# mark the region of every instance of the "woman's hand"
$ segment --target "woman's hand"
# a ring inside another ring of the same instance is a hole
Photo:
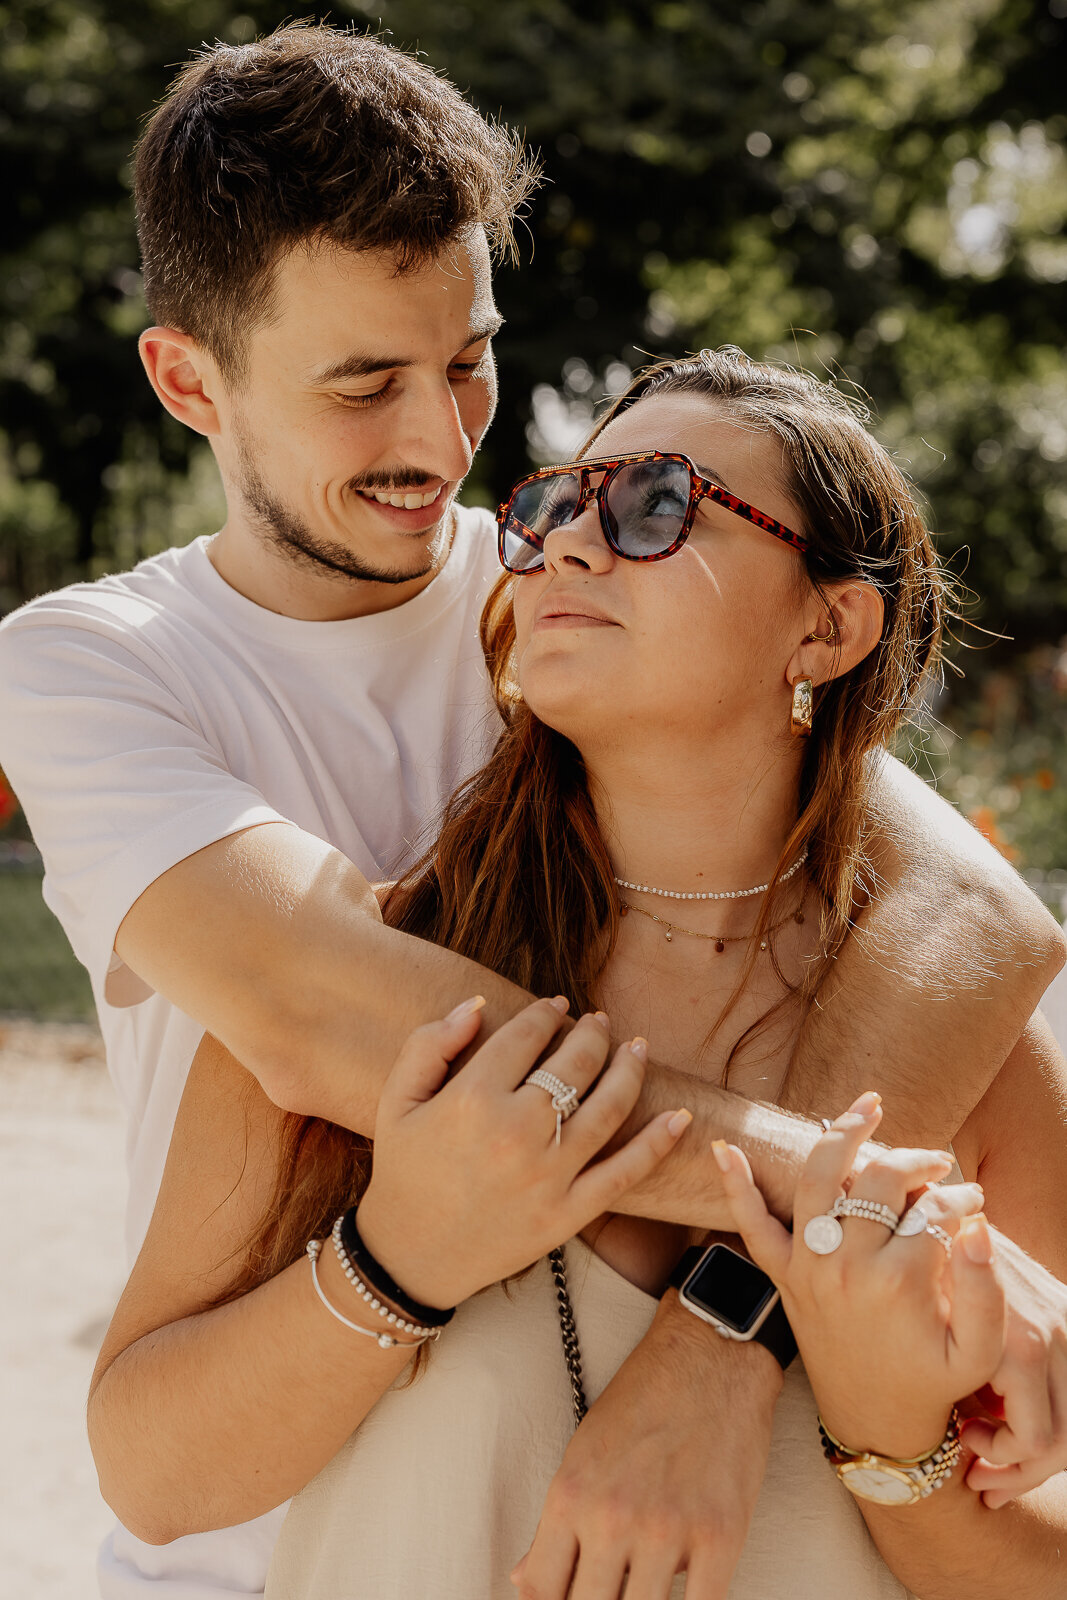
[[[919,1195],[929,1221],[954,1238],[950,1257],[931,1234],[895,1235],[882,1223],[842,1216],[843,1241],[831,1254],[817,1255],[803,1241],[809,1219],[827,1213],[845,1191],[856,1151],[873,1134],[881,1115],[876,1095],[865,1095],[817,1142],[798,1184],[792,1236],[768,1212],[741,1151],[718,1143],[716,1151],[735,1221],[754,1259],[778,1284],[826,1427],[847,1446],[901,1459],[918,1456],[941,1439],[953,1404],[989,1380],[999,1363],[1004,1343],[1004,1295],[994,1270],[991,1237],[981,1214],[982,1191],[974,1184],[923,1189],[946,1173],[952,1158],[929,1150],[893,1149],[869,1161],[848,1191],[851,1198],[879,1202],[901,1215]]]
[[[481,1000],[459,1006],[447,1019],[417,1029],[402,1050],[381,1095],[376,1119],[371,1183],[359,1207],[359,1229],[368,1249],[407,1292],[427,1305],[447,1307],[528,1266],[614,1206],[625,1191],[644,1178],[669,1154],[691,1119],[688,1111],[662,1113],[616,1152],[590,1167],[633,1110],[645,1076],[643,1040],[621,1047],[605,1071],[610,1042],[602,1014],[582,1017],[543,1066],[585,1098],[556,1138],[557,1118],[549,1092],[525,1081],[561,1027],[567,1001],[538,1000],[498,1029],[448,1083],[449,1064],[477,1037]]]

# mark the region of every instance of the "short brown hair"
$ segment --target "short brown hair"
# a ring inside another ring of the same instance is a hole
[[[513,251],[513,218],[537,181],[535,165],[514,133],[482,117],[451,84],[417,60],[369,35],[318,24],[291,24],[247,46],[215,45],[185,67],[151,116],[135,151],[134,186],[147,304],[155,321],[181,329],[207,347],[230,377],[241,376],[246,333],[271,313],[272,268],[281,253],[302,241],[321,241],[355,250],[388,251],[400,272],[429,260],[467,228],[480,223],[497,254]]]

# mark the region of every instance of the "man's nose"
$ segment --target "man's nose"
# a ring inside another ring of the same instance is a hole
[[[411,395],[406,406],[402,436],[396,439],[395,446],[403,459],[429,476],[453,482],[465,477],[470,468],[477,442],[468,435],[452,387],[447,383],[424,388]]]
[[[544,557],[546,570],[557,571],[570,566],[580,566],[587,570],[599,572],[609,570],[615,557],[607,543],[601,526],[599,510],[594,493],[589,493],[572,520],[550,531],[544,539]]]

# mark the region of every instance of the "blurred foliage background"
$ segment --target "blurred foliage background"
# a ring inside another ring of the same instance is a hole
[[[468,493],[490,504],[529,461],[563,455],[581,435],[599,399],[647,356],[726,342],[834,376],[869,397],[877,430],[923,488],[942,547],[977,596],[964,647],[913,748],[915,759],[1020,865],[1046,873],[1067,865],[1067,375],[1063,362],[1067,267],[1067,0],[478,0],[343,0],[308,14],[379,30],[446,72],[484,109],[523,129],[544,156],[547,180],[529,215],[521,268],[500,272],[502,406]],[[240,44],[294,15],[283,2],[186,0],[17,0],[0,6],[0,147],[7,199],[0,286],[0,612],[57,583],[114,570],[219,525],[223,505],[210,454],[160,411],[139,369],[134,337],[145,322],[129,188],[129,154],[141,120],[191,49],[216,37]]]

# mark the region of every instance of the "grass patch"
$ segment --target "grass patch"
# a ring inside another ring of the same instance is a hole
[[[24,1015],[43,1020],[90,1020],[96,1015],[88,975],[75,957],[59,923],[43,902],[40,872],[21,870],[0,870],[0,1013]]]

